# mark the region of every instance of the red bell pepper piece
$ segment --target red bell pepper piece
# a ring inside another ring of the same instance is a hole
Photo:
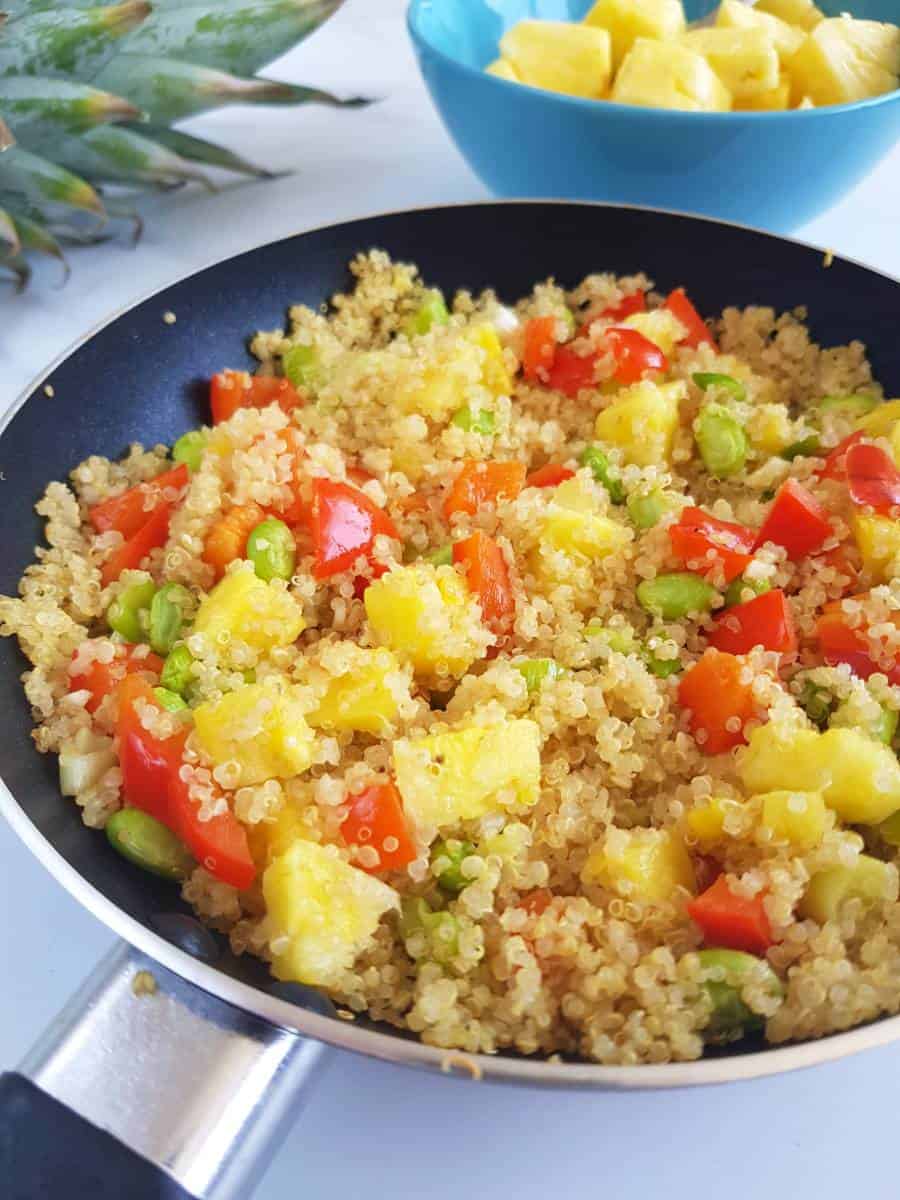
[[[116,646],[113,660],[107,663],[94,659],[84,672],[69,677],[69,692],[87,690],[92,694],[86,705],[87,712],[94,713],[105,698],[125,679],[126,675],[139,674],[152,678],[154,684],[158,684],[164,661],[153,652],[139,653],[147,648],[124,643]],[[78,650],[73,655],[73,660],[78,657]]]
[[[844,460],[849,495],[854,504],[883,513],[900,506],[900,473],[887,453],[875,445],[857,443],[847,449]]]
[[[520,898],[517,906],[533,916],[537,916],[543,913],[553,900],[553,894],[548,888],[537,888]]]
[[[680,705],[691,711],[690,728],[704,754],[715,755],[747,742],[743,726],[758,715],[751,684],[744,681],[745,664],[731,654],[713,648],[706,651],[703,657],[683,675],[679,684],[678,697]]]
[[[548,487],[553,487],[575,476],[574,470],[557,463],[547,463],[527,476],[524,486],[541,488]]]
[[[842,480],[846,477],[845,461],[848,450],[861,442],[865,435],[862,431],[858,431],[843,439],[826,457],[823,465],[817,473],[821,479]]]
[[[793,562],[815,552],[833,533],[826,511],[806,488],[792,479],[787,479],[779,490],[756,539],[755,548],[759,548],[768,541],[784,547]]]
[[[614,380],[623,385],[628,385],[638,382],[649,372],[665,372],[669,366],[667,358],[656,344],[636,330],[623,327],[612,327],[605,331],[604,339],[612,353],[615,363]]]
[[[515,614],[515,604],[507,565],[501,549],[495,541],[479,530],[469,537],[453,544],[453,562],[464,566],[469,587],[479,602],[484,622],[493,633],[502,636],[510,632]]]
[[[371,555],[375,537],[382,534],[392,538],[398,538],[398,532],[387,513],[374,504],[364,493],[346,484],[319,478],[313,484],[312,538],[315,556],[314,575],[321,580],[349,568],[358,557]]]
[[[682,342],[693,348],[705,343],[713,348],[717,349],[715,341],[708,327],[687,296],[684,288],[677,288],[670,293],[664,305],[688,331]]]
[[[399,792],[392,782],[372,784],[361,792],[347,796],[348,812],[341,825],[342,836],[347,844],[361,847],[372,846],[378,853],[379,863],[370,866],[358,861],[357,866],[371,873],[400,869],[416,858],[416,849],[407,825]]]
[[[482,462],[468,459],[463,465],[452,486],[443,506],[444,515],[449,519],[455,512],[464,512],[473,515],[485,504],[496,503],[501,498],[514,499],[524,487],[526,471],[524,464],[513,461],[496,461]]]
[[[556,330],[557,319],[552,316],[532,318],[526,323],[524,332],[523,373],[526,379],[546,381],[557,351]]]
[[[89,519],[98,533],[114,530],[122,534],[125,539],[129,539],[145,525],[155,510],[163,503],[174,505],[180,498],[179,493],[188,485],[189,473],[186,464],[180,464],[149,481],[137,485],[120,494],[93,507],[89,513]]]
[[[142,726],[138,709],[146,704],[159,708],[149,684],[139,676],[131,675],[121,684],[119,694],[120,707],[117,729],[124,796],[127,804],[147,812],[181,838],[198,862],[215,877],[241,890],[248,888],[255,879],[256,871],[244,828],[230,810],[204,821],[199,818],[199,805],[191,798],[188,785],[180,776],[187,729],[167,739],[158,739]]]
[[[128,540],[116,549],[101,567],[101,579],[104,587],[117,579],[125,569],[137,569],[152,550],[163,546],[167,540],[169,525],[173,510],[173,506],[163,501],[151,514],[143,526]]]
[[[608,306],[600,312],[597,316],[617,321],[621,321],[633,314],[646,311],[646,296],[644,291],[639,289],[624,296],[618,304]]]
[[[251,375],[246,371],[226,370],[214,375],[210,382],[210,401],[213,424],[218,424],[228,419],[241,408],[262,408],[275,403],[287,413],[304,403],[292,384],[286,379],[267,376]]]
[[[701,563],[701,568],[688,567],[706,572],[716,567],[721,568],[726,584],[740,576],[751,562],[751,553],[756,536],[755,531],[740,524],[723,521],[697,507],[689,506],[682,511],[677,524],[669,527],[669,537],[673,553],[685,564]]]
[[[758,893],[750,899],[734,894],[729,887],[725,875],[720,875],[710,888],[686,904],[687,913],[701,928],[707,946],[723,947],[763,956],[774,943],[769,921],[765,911],[763,893]]]
[[[867,679],[875,673],[885,674],[891,684],[900,684],[900,661],[879,661],[873,656],[866,633],[868,628],[863,624],[850,626],[848,614],[843,610],[841,600],[825,604],[815,627],[814,634],[826,663],[831,666],[845,663],[860,679]],[[900,614],[893,614],[892,621],[900,629]],[[867,594],[863,593],[855,599],[864,600]]]
[[[817,563],[834,569],[847,578],[848,582],[843,586],[841,596],[846,595],[854,590],[858,582],[859,576],[859,568],[850,556],[848,543],[844,542],[815,557]]]
[[[569,346],[562,345],[557,347],[553,362],[548,374],[548,386],[554,390],[559,391],[571,398],[576,397],[581,390],[596,387],[595,364],[599,356],[595,351],[582,356]]]
[[[709,638],[709,644],[719,650],[736,655],[746,654],[759,644],[763,649],[788,654],[794,653],[798,647],[792,611],[786,596],[781,589],[773,589],[747,602],[731,606],[718,616],[716,626]]]

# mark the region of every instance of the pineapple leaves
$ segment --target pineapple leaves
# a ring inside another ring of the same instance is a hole
[[[118,40],[145,20],[152,8],[147,0],[126,0],[122,4],[81,10],[61,8],[19,17],[4,26],[0,44],[0,77],[12,75],[91,78],[116,51]]]
[[[273,178],[274,173],[253,164],[231,151],[213,142],[172,129],[156,129],[151,132],[153,138],[189,162],[199,163],[258,178]]]
[[[0,256],[19,253],[21,246],[20,238],[17,228],[10,215],[4,210],[0,208]]]
[[[64,214],[71,210],[88,213],[105,220],[105,211],[100,197],[87,181],[53,162],[16,146],[5,152],[0,162],[0,193],[18,198],[26,205],[33,203]]]
[[[9,127],[0,116],[0,152],[8,149],[15,144],[15,140]]]
[[[70,273],[70,266],[58,241],[46,227],[26,216],[16,214],[14,221],[22,249],[29,252],[42,254],[58,261],[62,268],[61,286],[67,281]]]
[[[78,135],[100,123],[135,119],[141,116],[140,110],[127,100],[89,86],[63,80],[24,76],[0,78],[0,109],[18,144],[37,153],[52,154],[52,143],[60,133]]]

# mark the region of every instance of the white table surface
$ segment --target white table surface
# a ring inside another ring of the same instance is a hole
[[[381,1196],[458,1200],[462,1197],[514,1196],[519,1200],[605,1195],[621,1200],[687,1200],[713,1187],[730,1200],[794,1197],[842,1200],[850,1193],[878,1200],[897,1196],[897,1113],[900,1094],[900,1045],[792,1076],[701,1091],[620,1097],[478,1086],[409,1072],[336,1052],[311,1102],[258,1187],[259,1200]],[[197,127],[291,176],[213,197],[190,189],[144,205],[148,229],[137,250],[118,245],[74,253],[69,287],[55,292],[47,276],[22,299],[0,294],[0,405],[6,407],[45,364],[107,316],[153,289],[213,260],[302,229],[379,211],[484,197],[485,191],[459,157],[430,107],[406,41],[402,0],[351,0],[329,25],[277,65],[283,78],[386,98],[366,111],[234,109],[196,121]],[[69,898],[0,822],[0,1070],[14,1064],[113,938]],[[896,221],[900,168],[900,148],[843,203],[797,235],[900,274],[900,241]]]

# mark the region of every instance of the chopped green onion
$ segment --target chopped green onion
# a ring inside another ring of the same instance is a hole
[[[646,611],[665,620],[679,620],[691,614],[709,612],[716,595],[716,589],[699,576],[684,571],[657,575],[654,579],[643,581],[637,588],[637,600]]]
[[[692,374],[693,382],[704,391],[713,388],[728,392],[735,400],[742,401],[746,399],[746,388],[741,382],[730,376],[718,373],[707,373],[701,372]]]
[[[773,996],[783,996],[783,986],[775,973],[765,960],[744,952],[727,949],[712,948],[698,951],[698,957],[705,976],[703,986],[711,1005],[710,1019],[704,1031],[706,1041],[721,1044],[737,1041],[747,1033],[762,1029],[765,1023],[763,1016],[752,1011],[742,998],[741,988],[751,974],[758,974],[760,981]]]
[[[449,320],[449,314],[442,293],[437,289],[432,289],[426,292],[419,307],[405,322],[403,326],[403,332],[410,338],[427,334],[434,325],[446,324]]]
[[[422,557],[423,561],[432,565],[437,566],[452,565],[453,559],[453,548],[452,543],[448,543]]]
[[[564,673],[564,669],[554,660],[550,658],[521,660],[512,664],[523,676],[529,695],[539,691],[546,681],[558,678]]]
[[[809,457],[817,455],[821,448],[821,443],[817,434],[811,434],[785,448],[781,453],[780,457],[788,461],[792,461],[798,457]]]
[[[625,500],[625,492],[618,471],[612,467],[607,456],[600,447],[591,445],[585,448],[580,457],[581,464],[590,468],[594,479],[605,487],[613,503],[622,504]]]
[[[821,728],[825,727],[828,723],[835,704],[832,694],[825,688],[806,678],[799,699],[799,703],[813,723]]]
[[[172,459],[177,463],[184,463],[192,474],[200,468],[204,451],[208,438],[207,433],[201,430],[194,430],[186,433],[176,440],[172,448]]]
[[[438,884],[442,891],[454,896],[458,894],[473,881],[461,873],[462,861],[476,852],[473,843],[453,839],[436,841],[431,851],[431,862],[435,863],[438,859],[449,859],[449,864],[438,876]]]
[[[745,432],[736,418],[723,406],[716,404],[708,404],[701,411],[696,421],[695,438],[703,463],[709,472],[719,478],[726,478],[742,470],[746,460],[748,444]]]
[[[767,580],[746,579],[739,577],[731,582],[725,592],[724,597],[725,605],[728,607],[746,602],[755,596],[759,596],[771,590],[771,583]],[[748,591],[753,594],[745,599],[744,593]]]
[[[645,650],[644,655],[645,664],[649,672],[659,679],[666,679],[682,670],[682,664],[679,658],[669,659],[660,659],[649,650]]]
[[[294,536],[288,526],[279,519],[270,517],[264,520],[252,530],[248,538],[246,548],[246,557],[253,565],[256,576],[266,582],[276,579],[289,580],[293,576],[296,562],[296,545]]]
[[[884,744],[890,746],[896,734],[898,723],[898,712],[880,705],[876,716],[861,723],[855,705],[850,701],[845,701],[836,708],[829,720],[829,727],[846,727],[858,729]]]
[[[191,669],[194,659],[186,645],[182,644],[171,649],[165,661],[160,678],[161,685],[164,689],[183,695],[194,678]]]
[[[458,924],[453,915],[445,911],[433,911],[431,907],[424,899],[416,897],[407,897],[401,903],[400,932],[405,941],[418,934],[424,934],[427,942],[426,956],[440,963],[445,963],[454,957],[458,950]]]
[[[108,607],[106,615],[107,624],[128,643],[138,643],[146,641],[150,618],[149,614],[156,592],[155,584],[150,581],[130,585],[122,590]]]
[[[175,712],[187,710],[188,706],[186,702],[179,694],[164,687],[159,686],[153,688],[154,695],[161,706],[169,712]]]
[[[474,432],[484,435],[494,435],[496,428],[495,416],[491,411],[483,409],[473,413],[468,405],[456,411],[452,418],[452,424],[468,432]]]

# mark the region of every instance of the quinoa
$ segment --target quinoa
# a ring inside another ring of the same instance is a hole
[[[436,299],[414,267],[372,250],[350,264],[355,286],[322,311],[293,307],[288,328],[254,336],[259,374],[225,373],[218,382],[232,411],[210,429],[190,477],[156,492],[153,480],[172,467],[166,447],[133,445],[119,462],[92,455],[37,502],[47,535],[13,597],[0,597],[0,633],[17,636],[30,665],[23,677],[38,751],[60,753],[63,784],[94,828],[128,802],[121,764],[128,711],[142,735],[168,747],[198,830],[229,821],[245,839],[255,878],[238,887],[215,855],[197,851],[182,897],[239,952],[261,955],[279,976],[326,987],[346,1020],[364,1011],[448,1050],[446,1069],[471,1069],[470,1053],[567,1054],[614,1065],[697,1059],[713,1036],[715,997],[701,951],[715,945],[692,902],[715,885],[754,910],[766,932],[756,968],[732,985],[770,1043],[821,1036],[900,1010],[899,840],[888,820],[896,761],[886,747],[900,711],[899,538],[868,558],[852,532],[863,516],[829,455],[856,429],[856,417],[824,397],[883,399],[860,342],[825,349],[813,342],[803,310],[725,309],[705,339],[670,321],[661,372],[623,381],[609,328],[625,320],[650,335],[667,312],[649,277],[591,273],[571,291],[548,279],[512,306],[461,291],[427,328],[418,315]],[[739,574],[739,603],[781,596],[793,627],[790,646],[746,645],[735,654],[741,709],[717,715],[686,683],[717,637],[742,637],[742,608],[722,614],[735,571],[718,534],[679,558],[673,529],[689,527],[697,512],[752,532]],[[189,589],[191,608],[174,646],[186,652],[185,709],[169,712],[129,678],[158,686],[162,662],[146,643],[130,644],[106,622],[111,603],[168,583]],[[820,746],[823,710],[834,731],[870,739],[876,820],[847,814],[834,767],[801,788],[790,773],[794,742]],[[267,582],[245,563],[246,534],[224,564],[210,548],[240,511],[284,518],[295,545],[289,577]],[[829,523],[809,554],[756,536],[786,480],[800,486]],[[354,496],[374,535],[336,569],[324,568],[318,538],[327,486]],[[115,578],[112,569],[132,533],[96,516],[136,487],[148,518],[162,502],[171,507],[165,540]],[[719,479],[704,465],[692,432],[705,404],[724,404],[747,437],[741,468]],[[638,603],[637,589],[677,570],[706,578],[710,606],[676,617]],[[644,402],[673,403],[671,428],[658,435],[651,406],[629,436],[597,437],[622,401]],[[217,625],[202,617],[223,588],[247,589],[249,618]],[[863,865],[869,878],[824,907],[812,899],[823,878],[848,878]],[[844,659],[823,653],[821,622],[829,613],[855,642]],[[757,738],[782,738],[784,780],[774,753],[754,768]],[[514,482],[464,499],[501,462]],[[607,480],[582,462],[593,445],[606,454]],[[660,500],[657,522],[638,522],[635,501]],[[893,454],[888,424],[863,440]],[[553,344],[544,362],[529,342],[541,328]],[[387,833],[369,806],[396,803]],[[756,768],[775,781],[760,790],[747,783]],[[464,746],[493,748],[469,764]],[[225,706],[239,707],[223,735]]]

